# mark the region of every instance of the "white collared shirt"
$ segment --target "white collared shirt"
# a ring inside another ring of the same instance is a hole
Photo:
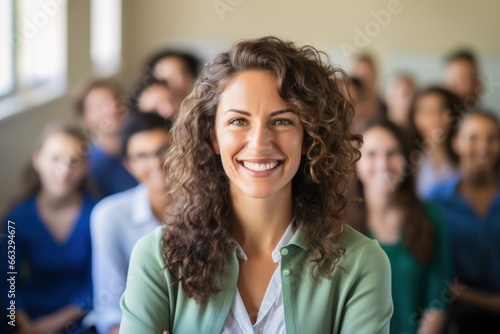
[[[222,334],[253,334],[257,333],[261,334],[286,334],[281,276],[281,248],[289,243],[293,236],[293,232],[292,223],[290,223],[284,234],[272,253],[272,258],[275,263],[280,263],[278,267],[273,274],[265,293],[263,300],[260,306],[255,324],[252,324],[238,289],[236,287],[236,292],[232,304],[230,312],[223,327]],[[239,244],[236,241],[236,255],[243,260],[247,262],[248,258]]]
[[[92,263],[92,274],[94,294],[94,315],[97,327],[99,333],[107,333],[111,327],[120,324],[122,314],[119,304],[120,299],[125,289],[127,273],[132,250],[137,241],[143,236],[154,230],[160,223],[153,214],[147,189],[144,185],[140,184],[133,188],[105,198],[96,205],[91,215]]]

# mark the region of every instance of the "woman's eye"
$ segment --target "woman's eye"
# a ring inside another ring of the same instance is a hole
[[[75,167],[83,163],[83,159],[78,157],[74,157],[76,158],[72,158],[69,163],[70,166]]]
[[[230,122],[231,125],[242,126],[246,124],[246,121],[243,119],[235,119],[231,121]]]
[[[369,158],[374,158],[376,156],[376,152],[372,151],[365,151],[367,152],[363,152],[362,155]]]
[[[279,126],[290,125],[291,123],[291,121],[286,119],[279,119],[275,121],[274,124]]]

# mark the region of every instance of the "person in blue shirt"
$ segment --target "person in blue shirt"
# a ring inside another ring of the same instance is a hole
[[[163,214],[167,201],[166,196],[163,167],[163,163],[169,144],[169,129],[173,123],[153,113],[131,113],[123,126],[121,138],[123,155],[126,167],[139,182],[138,186],[123,192],[107,197],[97,204],[91,215],[91,231],[93,251],[93,264],[94,306],[97,328],[99,333],[118,333],[119,326],[122,315],[119,304],[120,298],[125,288],[126,277],[131,253],[136,242],[143,236],[158,227],[163,219]]]
[[[495,116],[482,112],[473,112],[465,115],[459,124],[456,135],[452,138],[452,146],[459,159],[458,163],[459,175],[452,177],[432,190],[429,197],[440,204],[447,219],[451,236],[454,270],[457,281],[453,287],[457,304],[456,312],[459,333],[491,333],[491,330],[500,328],[500,181],[498,173],[500,166],[500,125]]]
[[[458,99],[454,94],[447,90],[438,86],[432,86],[418,93],[410,112],[409,118],[411,131],[414,135],[411,145],[413,146],[412,159],[415,163],[415,169],[416,189],[418,194],[421,199],[426,199],[430,191],[434,186],[456,173],[456,167],[452,162],[455,157],[455,155],[451,149],[451,138],[456,130],[456,125],[460,117],[462,109]]]
[[[85,149],[87,140],[83,133],[76,128],[59,124],[54,124],[46,129],[32,157],[32,164],[35,181],[26,198],[15,205],[3,219],[2,250],[2,283],[9,277],[15,282],[15,296],[7,293],[2,287],[2,295],[5,305],[14,304],[13,310],[9,312],[9,321],[14,320],[10,328],[21,333],[82,333],[81,320],[92,304],[90,221],[90,213],[95,203],[86,187],[86,178],[88,167]],[[12,241],[6,239],[7,235],[12,235]]]
[[[90,83],[81,91],[75,102],[75,106],[81,125],[92,135],[92,144],[89,149],[89,173],[101,196],[105,197],[115,193],[123,191],[135,186],[137,182],[133,176],[124,168],[120,154],[120,143],[119,136],[123,121],[128,112],[122,100],[121,91],[120,87],[114,82],[102,80],[98,80]]]

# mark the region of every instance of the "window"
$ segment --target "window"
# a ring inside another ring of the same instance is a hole
[[[14,75],[13,71],[14,63],[14,55],[12,33],[8,33],[13,31],[13,3],[10,1],[0,1],[0,31],[1,35],[0,46],[0,96],[4,96],[12,91],[14,86]]]
[[[0,0],[0,119],[8,116],[36,104],[42,103],[63,93],[66,85],[67,63],[67,0]]]
[[[108,76],[117,72],[120,66],[121,58],[121,0],[92,0],[91,5],[91,56],[96,74],[103,76]]]
[[[39,86],[66,75],[66,51],[67,47],[66,38],[66,6],[65,1],[47,0],[38,1],[34,0],[17,0],[17,11],[19,14],[17,22],[17,31],[20,32],[20,40],[17,44],[18,75],[20,88],[33,87]]]

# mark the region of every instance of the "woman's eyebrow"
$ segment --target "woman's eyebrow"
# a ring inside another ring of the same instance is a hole
[[[290,109],[282,109],[284,110],[279,110],[271,113],[270,116],[272,117],[282,114],[290,112],[291,113],[296,114],[295,111],[294,111]]]
[[[229,112],[233,112],[242,114],[247,116],[251,116],[249,112],[244,111],[236,109],[229,109],[224,112],[224,114],[225,114]]]
[[[270,115],[272,117],[276,116],[281,114],[290,112],[295,114],[295,112],[293,110],[289,109],[282,109],[284,110],[280,110],[272,112]],[[225,114],[229,112],[233,112],[242,114],[247,116],[251,116],[252,115],[248,112],[236,109],[229,109],[224,112],[224,114]]]

